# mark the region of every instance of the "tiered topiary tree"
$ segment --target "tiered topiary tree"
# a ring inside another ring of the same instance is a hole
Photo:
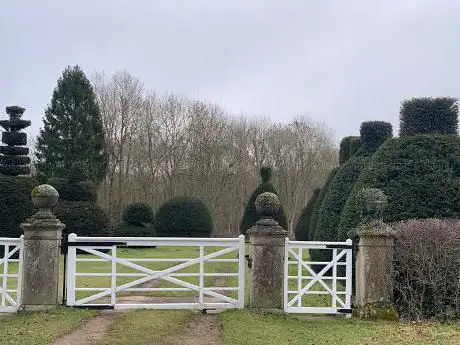
[[[388,197],[389,203],[384,214],[384,221],[389,222],[410,219],[437,218],[460,218],[460,139],[457,133],[458,129],[458,104],[455,98],[423,98],[409,100],[402,103],[400,114],[401,128],[400,137],[387,141],[375,154],[370,160],[357,181],[343,210],[339,227],[339,238],[344,238],[346,234],[360,223],[359,202],[357,197],[360,190],[369,187],[381,189]]]
[[[332,182],[326,194],[318,214],[318,221],[314,236],[314,241],[334,241],[338,239],[338,233],[337,228],[339,224],[341,213],[355,182],[358,178],[362,170],[366,165],[379,146],[392,136],[392,127],[390,123],[376,121],[362,123],[360,131],[361,137],[361,147],[354,155],[340,167]],[[324,261],[328,261],[331,253],[328,251],[318,251],[311,252],[313,260]]]
[[[301,241],[307,241],[309,237],[310,228],[310,224],[313,211],[315,204],[321,191],[321,187],[314,190],[313,194],[305,207],[302,211],[296,226],[295,229],[295,236],[296,240]]]
[[[245,209],[242,219],[240,223],[240,233],[246,235],[247,230],[253,226],[259,219],[256,212],[255,201],[257,196],[265,192],[269,192],[278,195],[273,185],[270,181],[272,173],[272,169],[269,167],[262,167],[260,170],[261,182],[251,195]],[[283,229],[288,230],[287,218],[286,217],[282,205],[280,210],[274,218]]]
[[[25,109],[17,106],[10,106],[5,109],[9,116],[9,120],[1,120],[0,124],[5,130],[2,134],[2,141],[5,145],[0,146],[0,237],[19,237],[23,231],[18,226],[34,213],[33,206],[31,200],[30,193],[37,183],[32,177],[28,176],[30,173],[30,166],[29,147],[24,147],[27,143],[27,134],[19,131],[30,126],[30,121],[21,119]]]
[[[155,235],[154,222],[154,213],[152,208],[149,204],[142,202],[136,202],[127,206],[122,214],[121,223],[113,229],[113,235],[123,237],[151,237]]]
[[[205,204],[200,199],[193,197],[184,196],[180,197],[176,197],[165,202],[158,210],[155,217],[155,225],[156,235],[162,237],[209,237],[213,230],[213,225],[211,216],[209,211]]]
[[[48,183],[57,189],[60,195],[60,200],[54,211],[56,215],[67,227],[62,231],[64,239],[70,233],[75,233],[81,236],[100,236],[106,234],[110,226],[110,222],[107,216],[101,208],[97,205],[96,200],[97,199],[96,186],[92,181],[88,179],[89,174],[85,164],[81,162],[75,162],[69,172],[67,178],[52,178],[48,179]]]

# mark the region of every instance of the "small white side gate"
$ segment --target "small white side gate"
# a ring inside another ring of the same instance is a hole
[[[0,248],[3,255],[0,258],[0,266],[1,270],[0,279],[0,296],[1,300],[0,307],[0,313],[7,312],[9,313],[16,312],[21,304],[22,276],[23,250],[23,236],[20,238],[0,238]]]
[[[68,239],[66,302],[67,306],[104,307],[119,309],[148,308],[153,309],[204,309],[244,308],[245,243],[243,235],[238,238],[169,238],[125,237],[81,237],[71,234]]]
[[[321,242],[291,241],[286,237],[285,251],[284,294],[284,310],[288,313],[337,314],[351,315],[352,271],[352,241],[340,242]],[[326,262],[311,261],[309,250],[330,251],[331,260]]]

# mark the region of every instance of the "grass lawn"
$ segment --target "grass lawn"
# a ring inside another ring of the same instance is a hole
[[[59,336],[67,333],[95,314],[94,310],[82,309],[71,309],[62,307],[53,312],[24,312],[14,315],[0,315],[0,345],[49,345]]]
[[[221,314],[221,321],[223,332],[224,345],[281,345],[285,344],[294,345],[324,345],[329,344],[352,345],[368,344],[377,345],[435,345],[449,345],[460,344],[460,324],[449,325],[431,324],[407,324],[395,322],[374,322],[351,319],[336,319],[325,321],[300,321],[290,316],[262,314],[245,311],[229,311]]]

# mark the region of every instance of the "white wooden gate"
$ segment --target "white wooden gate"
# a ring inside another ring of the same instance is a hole
[[[22,280],[23,245],[23,236],[20,238],[0,238],[0,247],[3,251],[3,256],[0,260],[0,268],[2,268],[0,276],[1,277],[0,286],[0,296],[1,300],[0,307],[0,313],[5,312],[16,312],[21,304]]]
[[[66,303],[69,306],[96,306],[120,309],[145,308],[158,309],[203,309],[244,308],[244,298],[245,244],[244,235],[237,238],[163,238],[123,237],[80,237],[70,233],[68,240]],[[132,247],[157,247],[154,249],[132,249]],[[181,293],[193,294],[195,296],[176,297]],[[230,267],[233,262],[233,272],[222,272]],[[217,263],[222,263],[224,267],[216,270]],[[164,254],[170,248],[166,256],[156,255],[156,252]],[[211,267],[206,270],[205,265],[210,263]],[[171,256],[175,249],[178,256]],[[188,248],[185,252],[177,248]],[[85,279],[80,285],[78,279]],[[106,285],[100,280],[107,279]],[[193,282],[187,281],[197,279]]]
[[[284,292],[284,310],[288,313],[338,314],[351,315],[352,271],[352,243],[350,239],[345,242],[329,242],[291,241],[286,237],[285,250]],[[326,250],[331,251],[331,261],[325,262],[311,261],[308,250]]]

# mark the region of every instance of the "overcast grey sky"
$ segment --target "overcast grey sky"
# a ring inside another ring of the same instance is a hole
[[[287,121],[299,113],[324,122],[334,130],[337,140],[344,136],[357,134],[362,120],[389,120],[397,128],[400,100],[414,96],[460,96],[460,0],[161,0],[2,0],[0,7],[0,117],[5,119],[4,106],[17,104],[28,108],[24,117],[33,121],[31,132],[37,133],[45,107],[49,102],[58,77],[67,65],[79,64],[89,76],[98,71],[109,73],[124,69],[141,79],[146,87],[161,92],[172,91],[188,97],[217,102],[231,112],[267,116],[276,121]]]

